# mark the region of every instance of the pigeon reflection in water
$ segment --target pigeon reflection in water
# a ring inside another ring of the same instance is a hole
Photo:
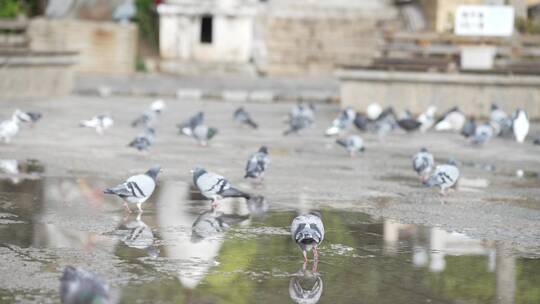
[[[192,226],[192,230],[191,241],[196,243],[209,237],[211,237],[221,233],[225,231],[232,226],[240,223],[250,218],[246,215],[226,214],[221,212],[209,211],[205,211],[197,217],[195,221]]]
[[[150,257],[155,258],[159,256],[159,249],[154,245],[155,241],[155,238],[151,228],[143,221],[142,222],[141,213],[139,213],[135,219],[126,223],[124,226],[128,231],[127,235],[124,236],[122,240],[128,247],[145,250]]]
[[[302,270],[296,275],[291,278],[289,284],[289,295],[292,301],[296,303],[303,304],[311,304],[318,303],[322,295],[323,291],[323,281],[321,276],[317,273]],[[304,286],[311,286],[305,289]]]

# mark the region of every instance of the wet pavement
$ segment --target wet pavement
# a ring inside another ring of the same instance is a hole
[[[295,211],[271,207],[271,198],[257,197],[247,202],[238,199],[223,201],[217,211],[210,211],[207,202],[199,200],[188,183],[169,181],[161,182],[142,214],[124,214],[116,198],[102,195],[101,190],[113,181],[95,177],[69,178],[39,176],[15,181],[5,178],[0,184],[0,264],[5,273],[0,278],[0,298],[2,302],[58,303],[59,275],[65,265],[72,264],[91,269],[109,282],[113,296],[119,303],[466,303],[538,303],[540,299],[540,251],[523,251],[507,242],[474,239],[460,233],[373,217],[364,213],[330,209],[321,209],[326,228],[326,237],[320,249],[319,263],[311,262],[304,268],[301,253],[291,241],[288,229]]]
[[[249,130],[233,124],[232,113],[239,104],[216,101],[185,101],[165,100],[169,107],[157,125],[157,140],[149,152],[140,153],[125,146],[139,131],[129,127],[129,122],[147,107],[151,99],[71,97],[53,101],[5,102],[6,106],[42,111],[45,117],[33,128],[24,127],[10,145],[0,145],[0,267],[0,302],[57,303],[60,273],[66,265],[76,265],[94,271],[111,285],[113,298],[122,303],[347,303],[540,303],[540,188],[538,148],[529,143],[520,146],[506,139],[495,139],[483,148],[472,147],[456,134],[393,134],[381,141],[373,134],[361,134],[368,148],[365,153],[353,159],[322,134],[339,109],[333,105],[318,105],[316,126],[297,136],[282,137],[283,119],[291,104],[246,104],[246,108],[261,125],[259,130]],[[410,158],[421,146],[427,146],[441,163],[451,156],[459,162],[462,177],[458,189],[447,197],[440,197],[436,190],[423,188],[411,168]],[[139,219],[135,213],[125,217],[120,199],[101,194],[104,188],[118,183],[130,175],[143,172],[154,163],[160,163],[165,171],[158,177],[158,189],[144,207],[145,211]],[[303,271],[302,255],[289,237],[289,225],[296,212],[321,210],[327,233],[320,250],[321,257],[315,272],[311,261]],[[216,213],[209,212],[209,206],[192,187],[189,169],[198,164],[227,177],[236,187],[257,195],[252,201],[234,200],[222,201]],[[206,111],[208,124],[219,128],[218,134],[207,148],[198,147],[192,139],[176,135],[175,125],[201,109]],[[262,187],[242,180],[246,158],[263,144],[269,145],[271,164]],[[112,113],[116,125],[101,137],[91,130],[76,127],[78,121],[99,113]],[[538,134],[538,126],[533,126],[531,139]]]

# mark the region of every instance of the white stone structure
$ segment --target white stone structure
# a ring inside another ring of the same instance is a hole
[[[169,0],[158,6],[160,29],[160,54],[163,59],[174,59],[183,61],[207,63],[248,63],[252,57],[254,20],[257,12],[256,1],[248,0]]]

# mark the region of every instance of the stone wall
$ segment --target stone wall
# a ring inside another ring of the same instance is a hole
[[[377,24],[396,17],[395,12],[391,6],[377,5],[375,1],[364,5],[358,5],[362,2],[338,2],[334,5],[330,5],[331,2],[301,1],[294,1],[287,5],[275,7],[270,6],[260,20],[264,23],[260,28],[266,56],[264,63],[260,68],[263,72],[272,75],[320,74],[330,74],[337,66],[356,66],[368,64],[377,53],[377,49],[380,42]]]
[[[134,72],[137,49],[137,26],[133,24],[122,25],[110,22],[97,22],[65,19],[61,20],[50,20],[37,18],[31,20],[28,32],[30,39],[30,49],[34,51],[76,51],[80,53],[79,60],[75,67],[75,71],[84,72],[114,74],[130,74]]]
[[[457,105],[466,114],[485,115],[489,113],[491,103],[496,102],[506,111],[510,112],[519,107],[524,109],[531,119],[540,119],[540,77],[536,76],[477,75],[471,74],[451,74],[404,72],[395,72],[364,70],[341,70],[337,74],[340,79],[340,94],[342,107],[351,106],[360,111],[364,111],[370,103],[377,102],[383,106],[392,106],[399,112],[407,109],[416,114],[423,112],[429,105],[433,104],[438,107],[439,113]]]

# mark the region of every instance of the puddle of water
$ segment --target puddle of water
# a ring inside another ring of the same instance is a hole
[[[267,199],[259,196],[248,204],[241,200],[222,201],[216,213],[208,212],[209,202],[193,200],[196,196],[188,184],[162,181],[153,197],[144,205],[145,211],[139,218],[135,213],[124,218],[120,201],[113,197],[103,196],[100,191],[112,182],[98,179],[43,178],[23,181],[15,186],[8,181],[0,182],[0,267],[5,272],[0,278],[0,302],[27,302],[58,303],[59,278],[63,268],[70,264],[88,268],[110,283],[114,299],[121,303],[318,303],[353,303],[361,300],[366,303],[540,303],[540,261],[533,252],[525,256],[517,253],[510,244],[473,239],[462,234],[431,228],[372,218],[365,214],[338,210],[321,210],[326,230],[325,240],[320,249],[320,260],[315,270],[312,261],[305,270],[301,253],[291,240],[287,229],[296,212],[285,210],[271,210]],[[17,276],[5,275],[11,271],[17,272]]]

